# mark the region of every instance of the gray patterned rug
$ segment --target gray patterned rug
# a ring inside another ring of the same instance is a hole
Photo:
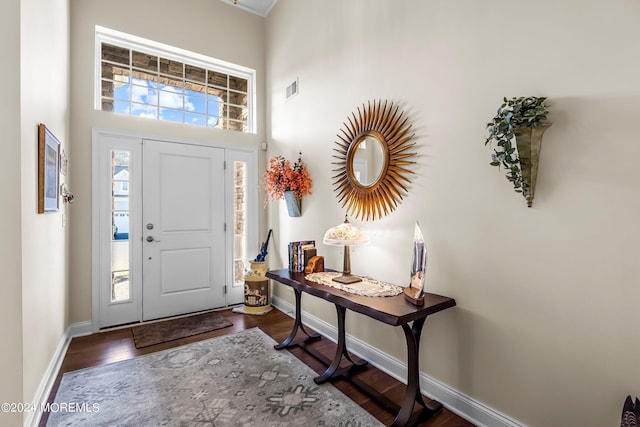
[[[382,424],[330,384],[317,385],[312,381],[317,374],[287,351],[277,351],[272,347],[276,343],[259,329],[255,328],[238,333],[202,341],[112,364],[65,373],[52,407],[60,409],[49,414],[47,426],[252,426],[260,427],[319,426],[378,426]]]

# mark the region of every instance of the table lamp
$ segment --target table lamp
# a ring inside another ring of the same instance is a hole
[[[356,245],[360,245],[369,243],[369,238],[367,234],[349,222],[347,216],[345,216],[345,222],[329,229],[325,234],[323,240],[324,244],[340,246],[344,246],[344,253],[343,270],[342,275],[336,277],[331,280],[345,284],[355,283],[363,280],[359,277],[351,275],[350,266],[350,255],[349,246]]]

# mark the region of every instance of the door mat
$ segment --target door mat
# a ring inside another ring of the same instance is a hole
[[[138,326],[132,328],[133,337],[136,348],[141,348],[157,344],[171,341],[227,327],[233,324],[217,312],[208,312],[199,314]]]

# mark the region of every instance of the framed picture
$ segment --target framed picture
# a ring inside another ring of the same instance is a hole
[[[59,196],[58,198],[59,177],[60,143],[56,137],[49,131],[44,124],[40,124],[38,130],[38,213],[55,212],[59,211]]]

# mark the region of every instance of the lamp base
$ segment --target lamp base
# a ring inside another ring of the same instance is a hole
[[[338,282],[344,284],[349,284],[359,282],[363,280],[360,277],[351,275],[352,274],[347,274],[343,273],[342,275],[332,278],[333,281]]]

